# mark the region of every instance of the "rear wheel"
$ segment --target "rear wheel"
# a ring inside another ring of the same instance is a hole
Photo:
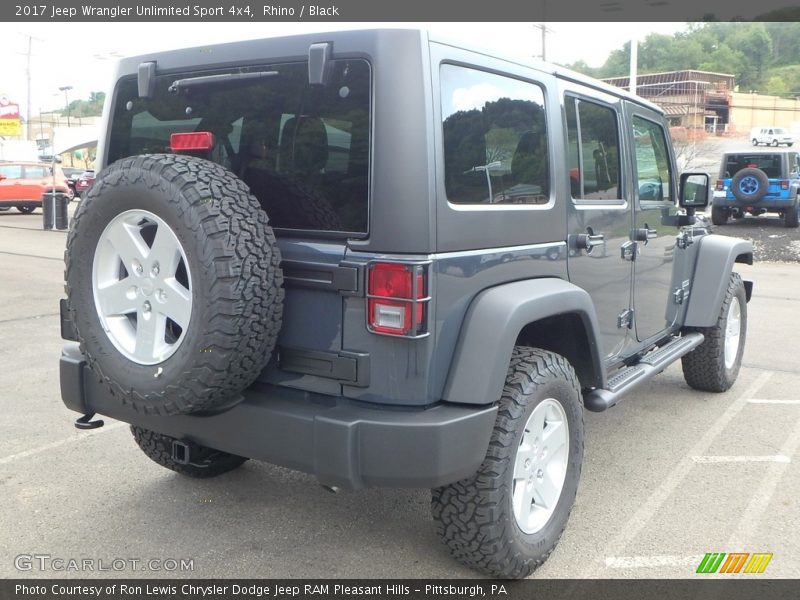
[[[524,578],[545,561],[555,547],[566,525],[575,497],[580,475],[584,440],[582,402],[579,383],[572,367],[564,357],[548,351],[525,347],[515,347],[511,360],[495,426],[484,461],[475,475],[432,491],[432,511],[441,538],[455,559],[470,567],[496,577]]]
[[[746,294],[744,284],[738,273],[731,273],[729,284],[715,325],[707,328],[686,328],[687,331],[699,331],[706,337],[702,344],[682,358],[682,367],[685,380],[694,389],[713,392],[724,392],[733,385],[740,369],[747,328],[747,313]]]
[[[726,225],[728,218],[728,212],[725,208],[712,205],[712,224],[717,226]]]
[[[752,145],[754,146],[758,146],[758,140],[755,138],[753,138],[752,141]]]
[[[778,140],[777,139],[773,139],[771,144],[773,147],[777,147],[779,144]]]
[[[795,205],[789,208],[784,211],[784,222],[786,227],[796,228],[800,225],[800,221],[798,218],[798,206],[796,202]],[[800,202],[800,199],[797,200]]]
[[[33,213],[36,209],[36,207],[28,206],[17,206],[16,209],[21,213],[25,214],[29,214]]]
[[[184,441],[188,455],[188,462],[177,461],[173,455],[173,445],[177,439],[136,426],[130,426],[135,440],[139,447],[150,459],[164,467],[186,476],[197,478],[208,478],[223,474],[239,467],[245,462],[247,458],[215,450],[190,441]]]

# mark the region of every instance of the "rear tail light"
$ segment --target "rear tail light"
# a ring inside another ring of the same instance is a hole
[[[724,182],[721,180],[716,180],[715,189],[717,191],[723,191],[724,189]]]
[[[426,336],[427,306],[430,299],[427,295],[426,274],[425,266],[418,264],[376,262],[368,265],[367,304],[367,325],[369,330],[375,333],[402,337],[417,338]]]
[[[187,133],[173,133],[170,137],[170,147],[173,152],[184,151],[202,151],[214,149],[214,135],[210,132],[189,132]]]
[[[783,190],[788,190],[789,188],[789,181],[787,180],[780,180],[780,189]]]

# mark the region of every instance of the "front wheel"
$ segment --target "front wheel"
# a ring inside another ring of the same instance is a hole
[[[432,511],[441,538],[455,559],[468,566],[495,577],[524,578],[543,563],[554,549],[566,525],[576,494],[582,463],[584,436],[581,393],[577,376],[565,357],[540,349],[516,346],[513,353],[486,457],[475,475],[432,491]]]
[[[778,140],[777,139],[773,139],[771,144],[773,147],[777,147],[779,144]]]
[[[692,388],[704,391],[717,392],[727,391],[734,384],[740,369],[747,329],[747,307],[745,286],[739,274],[732,273],[716,324],[707,328],[686,328],[686,331],[699,331],[706,337],[702,344],[682,358],[682,367],[685,380]]]
[[[16,208],[20,213],[25,214],[29,214],[33,213],[36,209],[36,207],[30,206],[17,206]]]

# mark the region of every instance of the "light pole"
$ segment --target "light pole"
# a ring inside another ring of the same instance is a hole
[[[68,91],[74,88],[71,86],[65,86],[57,88],[64,93],[65,101],[66,105],[67,117],[67,127],[70,127],[70,109],[68,97]]]
[[[71,86],[63,86],[58,89],[64,92],[66,106],[67,116],[67,127],[70,128],[70,107],[68,97],[68,91],[74,88]],[[70,157],[70,167],[74,166],[73,157],[71,151],[69,155]]]

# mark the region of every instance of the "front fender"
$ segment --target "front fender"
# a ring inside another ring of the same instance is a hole
[[[466,314],[444,391],[443,399],[455,403],[486,404],[498,400],[502,393],[514,345],[520,333],[525,326],[549,317],[572,314],[579,316],[586,332],[587,344],[585,351],[590,354],[590,361],[594,375],[593,387],[605,387],[605,378],[597,332],[599,331],[595,310],[590,297],[586,291],[564,280],[552,278],[544,278],[514,282],[494,287],[479,293],[472,302]]]
[[[701,237],[698,241],[697,259],[684,326],[697,327],[710,327],[716,324],[728,285],[734,262],[753,264],[753,247],[751,241],[712,234]]]

